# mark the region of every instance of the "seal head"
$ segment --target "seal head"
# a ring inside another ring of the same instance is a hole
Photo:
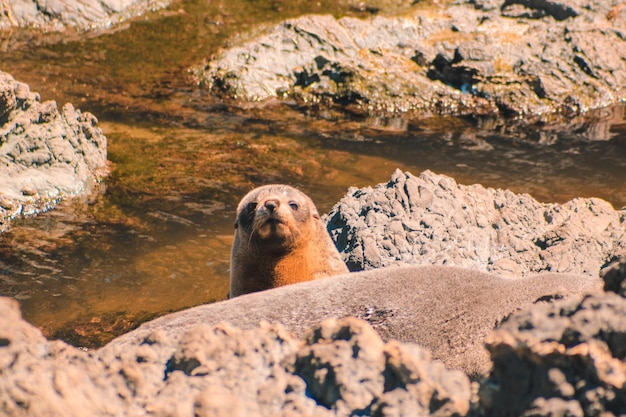
[[[293,187],[277,184],[256,188],[246,195],[238,205],[234,239],[231,256],[231,280],[230,297],[247,293],[348,272],[346,267],[328,233],[315,206],[309,197]]]

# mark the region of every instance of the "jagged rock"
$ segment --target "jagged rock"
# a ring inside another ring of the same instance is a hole
[[[39,95],[30,91],[26,84],[16,81],[10,75],[0,71],[0,185],[0,232],[6,228],[9,220],[15,216],[36,213],[50,208],[66,196],[89,193],[93,185],[107,173],[107,139],[98,127],[96,118],[89,113],[82,113],[70,104],[66,104],[59,110],[55,101],[40,102]]]
[[[602,286],[599,277],[565,274],[540,274],[514,280],[467,269],[448,267],[410,266],[394,268],[384,268],[338,276],[241,296],[230,300],[196,307],[168,315],[143,324],[137,329],[112,341],[103,350],[135,344],[155,331],[165,331],[170,337],[178,337],[197,324],[215,324],[223,321],[242,329],[253,329],[263,320],[284,325],[288,331],[302,338],[308,328],[328,318],[356,317],[369,322],[384,341],[393,340],[416,343],[429,349],[434,357],[450,368],[462,370],[473,377],[488,373],[490,365],[487,353],[483,346],[484,340],[496,325],[518,309],[527,308],[536,302],[582,294]]]
[[[46,1],[30,0],[12,0],[10,1],[0,1],[0,30],[15,27],[30,27],[50,31],[58,31],[70,27],[78,29],[88,29],[109,27],[131,17],[139,15],[147,11],[164,7],[169,4],[169,0],[84,0],[80,1],[68,0],[50,0]]]
[[[2,297],[0,301],[0,408],[4,416],[83,416],[88,415],[113,416],[124,407],[124,400],[118,396],[111,377],[107,374],[105,366],[88,353],[59,341],[47,341],[39,330],[22,320],[18,305],[14,300]]]
[[[383,114],[412,111],[423,113],[459,114],[495,114],[537,116],[531,120],[550,121],[556,114],[568,116],[618,103],[626,97],[626,37],[624,31],[625,13],[613,13],[620,1],[488,1],[468,0],[442,7],[418,8],[400,17],[375,17],[368,20],[311,15],[285,21],[245,43],[230,47],[197,71],[199,81],[219,94],[247,101],[254,101],[277,97],[307,103],[338,105],[362,112]]]
[[[549,204],[539,203],[527,194],[516,194],[507,190],[485,188],[480,185],[465,186],[457,184],[452,178],[426,171],[418,177],[397,170],[388,183],[361,189],[352,188],[331,210],[326,218],[328,229],[350,270],[358,270],[410,264],[451,265],[515,276],[523,276],[544,271],[576,273],[598,276],[601,267],[610,259],[626,252],[626,209],[615,211],[608,202],[598,199],[575,199],[563,204]]]
[[[505,416],[612,416],[623,415],[626,408],[626,297],[612,292],[588,295],[580,299],[563,300],[547,305],[537,305],[522,313],[515,314],[487,339],[487,347],[490,352],[494,366],[489,378],[481,385],[480,400],[483,414],[494,417]],[[626,276],[623,272],[626,264],[623,260],[610,273],[609,281],[616,282],[617,271],[621,270],[618,288],[623,288]]]
[[[470,386],[468,378],[459,371],[447,371],[441,363],[431,360],[428,352],[418,346],[396,342],[384,343],[366,322],[352,318],[327,320],[312,328],[304,340],[297,340],[279,325],[262,324],[251,330],[240,330],[225,324],[193,327],[177,341],[161,331],[155,332],[137,343],[88,353],[60,342],[47,342],[40,332],[22,320],[16,302],[6,298],[0,298],[0,404],[4,416],[165,416],[295,416],[395,415],[399,411],[410,411],[409,415],[466,416],[470,406]]]

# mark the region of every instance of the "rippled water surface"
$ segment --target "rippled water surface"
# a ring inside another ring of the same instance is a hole
[[[109,142],[110,175],[96,195],[67,202],[45,214],[15,222],[9,233],[0,236],[0,294],[18,298],[26,318],[43,329],[48,337],[58,337],[78,345],[97,346],[159,314],[225,298],[228,288],[228,273],[235,207],[240,197],[252,187],[274,181],[297,185],[312,197],[322,212],[328,211],[352,186],[362,187],[387,181],[396,167],[417,174],[426,169],[452,176],[461,184],[476,183],[528,193],[543,202],[563,202],[576,197],[602,197],[618,208],[626,204],[626,120],[623,107],[603,110],[559,128],[527,129],[516,124],[454,118],[366,119],[331,111],[306,111],[279,104],[243,109],[232,108],[195,89],[187,69],[202,62],[240,33],[260,22],[268,23],[307,12],[366,14],[339,2],[250,1],[187,1],[174,3],[168,10],[149,15],[106,35],[56,43],[51,35],[25,44],[23,33],[1,34],[0,67],[42,94],[42,99],[70,103],[97,116]]]

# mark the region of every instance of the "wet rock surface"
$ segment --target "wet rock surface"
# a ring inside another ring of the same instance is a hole
[[[486,344],[495,365],[489,377],[481,386],[480,399],[483,414],[491,416],[590,416],[595,415],[612,416],[623,415],[626,408],[626,300],[623,295],[609,291],[580,298],[558,301],[553,304],[538,305],[527,311],[513,316],[488,338]],[[608,288],[614,288],[614,283],[619,281],[622,289],[626,280],[626,258],[620,258],[604,275]]]
[[[40,332],[22,320],[15,302],[3,297],[0,301],[0,369],[0,404],[6,416],[165,415],[189,416],[332,415],[388,415],[392,414],[458,416],[468,415],[470,404],[470,387],[468,378],[460,371],[448,371],[440,362],[432,361],[427,351],[415,345],[392,342],[385,344],[367,323],[356,319],[328,320],[311,329],[304,340],[297,340],[279,325],[264,324],[253,330],[240,330],[225,324],[194,327],[176,342],[162,332],[153,333],[136,345],[88,353],[60,342],[47,342]]]
[[[58,31],[69,27],[82,30],[98,28],[107,28],[128,18],[142,14],[149,10],[161,8],[169,4],[169,0],[85,0],[81,1],[65,0],[40,1],[35,0],[13,0],[0,2],[0,30],[15,27],[27,27],[40,29],[46,31]]]
[[[409,264],[453,265],[511,276],[523,276],[544,271],[584,274],[597,276],[602,266],[611,259],[626,252],[626,209],[614,210],[610,204],[600,199],[575,199],[563,204],[548,204],[540,203],[527,194],[516,194],[507,190],[486,188],[479,185],[461,186],[451,178],[425,171],[418,177],[397,170],[388,183],[361,189],[351,188],[345,197],[336,204],[326,217],[328,229],[351,271]]]
[[[374,17],[368,20],[312,15],[286,21],[247,42],[228,48],[198,71],[198,79],[219,94],[246,101],[257,101],[276,97],[308,104],[338,105],[357,112],[385,114],[412,111],[420,113],[506,115],[534,116],[529,121],[551,121],[556,116],[573,116],[587,110],[616,104],[626,96],[626,37],[623,30],[626,19],[619,0],[586,2],[536,1],[487,1],[467,0],[443,7],[417,7],[401,17]]]
[[[94,186],[107,172],[106,151],[107,139],[98,127],[96,118],[89,113],[83,113],[66,103],[60,110],[54,101],[41,102],[38,94],[31,92],[27,85],[17,81],[8,74],[0,72],[0,185],[0,232],[6,229],[10,218],[40,212],[53,206],[66,196],[82,194],[87,195],[93,190]]]

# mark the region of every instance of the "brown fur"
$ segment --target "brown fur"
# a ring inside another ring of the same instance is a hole
[[[238,205],[234,239],[231,255],[230,298],[244,294],[344,273],[348,271],[328,233],[311,199],[303,193],[290,186],[282,185],[267,185],[253,190],[245,196]]]

